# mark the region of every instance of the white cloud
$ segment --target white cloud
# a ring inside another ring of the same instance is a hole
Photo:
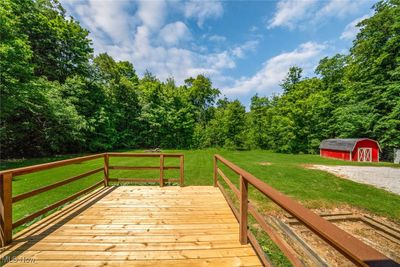
[[[186,25],[182,22],[178,21],[174,23],[170,23],[164,26],[161,30],[159,34],[160,36],[166,44],[171,45],[176,45],[181,41],[189,40],[191,38],[191,34],[189,30]]]
[[[353,40],[357,35],[360,29],[356,26],[356,25],[363,20],[372,16],[372,13],[370,13],[354,20],[348,24],[346,26],[340,37],[340,39],[347,40]]]
[[[212,35],[208,37],[209,40],[215,42],[224,42],[226,41],[226,37],[219,35]]]
[[[372,2],[369,0],[356,0],[358,1],[350,0],[330,0],[328,3],[319,10],[318,11],[316,15],[318,18],[329,17],[344,17],[348,15],[350,15],[357,11],[359,7],[369,2]]]
[[[91,32],[90,36],[93,40],[96,54],[106,52],[117,60],[127,60],[133,63],[138,73],[143,74],[145,70],[149,70],[162,80],[172,76],[176,79],[178,85],[186,78],[200,74],[205,74],[217,82],[232,81],[230,77],[226,77],[222,74],[224,70],[237,67],[235,61],[238,57],[228,46],[224,51],[215,52],[211,51],[206,47],[186,42],[191,36],[190,29],[181,21],[168,21],[171,10],[176,10],[178,3],[166,1],[103,1],[89,0],[83,1],[61,0],[67,11],[75,17]],[[206,19],[217,18],[223,14],[221,2],[208,2],[192,1],[184,4],[186,17],[195,19],[199,25],[203,25]],[[251,47],[251,43],[244,43],[242,49],[247,52]],[[222,41],[225,37],[214,35],[211,39]]]
[[[280,90],[279,85],[287,73],[289,68],[294,65],[302,67],[304,75],[308,75],[312,73],[322,53],[327,47],[326,45],[312,42],[308,42],[302,44],[294,50],[290,52],[286,52],[271,58],[264,63],[262,68],[257,73],[250,77],[245,77],[235,82],[232,87],[223,88],[223,92],[228,95],[242,95],[257,92],[267,95],[281,91]]]
[[[62,0],[62,3],[67,10],[72,11],[74,17],[78,17],[80,22],[88,28],[94,41],[95,48],[99,44],[98,40],[103,39],[110,39],[123,41],[130,37],[126,34],[137,21],[124,11],[127,7],[129,3],[125,1],[118,1],[111,4],[107,1],[100,1],[92,0],[82,1]]]
[[[145,25],[149,28],[153,30],[156,30],[160,28],[163,24],[165,20],[166,12],[166,3],[164,0],[150,1],[145,0],[141,0],[140,2],[139,0],[139,7],[137,13],[137,14],[139,18],[143,23]],[[116,2],[120,2],[118,1],[111,1],[113,2],[109,5],[111,6]]]
[[[236,47],[232,49],[232,54],[236,57],[240,58],[244,58],[245,56],[245,52],[250,51],[255,51],[256,47],[258,46],[259,42],[258,40],[250,40],[239,46],[236,46]]]
[[[212,68],[210,69],[217,69],[215,70],[222,69],[231,69],[235,67],[236,66],[233,57],[226,51],[223,52],[207,55],[204,61],[208,63],[206,64]]]
[[[286,27],[290,29],[293,29],[297,27],[303,27],[309,25],[319,25],[330,18],[342,18],[357,13],[361,6],[372,4],[375,0],[330,0],[326,1],[308,0],[280,0],[277,4],[276,12],[274,13],[273,18],[268,21],[268,27],[269,29],[277,27]]]
[[[269,22],[268,28],[272,28],[280,26],[285,26],[293,29],[295,23],[299,20],[306,16],[310,8],[318,2],[315,0],[305,0],[301,1],[297,0],[280,0],[277,5],[277,10],[273,18]]]
[[[134,39],[133,45],[126,45],[130,51],[128,60],[134,62],[139,72],[142,72],[147,69],[154,73],[162,80],[172,76],[177,80],[178,84],[190,76],[194,76],[199,74],[214,75],[218,75],[221,70],[235,67],[235,64],[230,54],[225,51],[218,53],[204,54],[193,51],[183,47],[176,47],[179,41],[186,38],[189,34],[189,31],[184,23],[180,22],[171,23],[166,25],[159,32],[155,28],[148,25],[148,20],[142,20],[141,25],[137,27],[136,33]],[[154,40],[154,35],[159,35],[167,45],[157,44]],[[117,52],[112,55],[118,58],[121,53]],[[168,12],[165,8],[164,12]]]
[[[223,14],[223,7],[220,1],[213,1],[207,0],[203,1],[199,0],[192,0],[190,1],[185,3],[183,9],[184,14],[186,18],[193,18],[197,20],[197,26],[202,27],[206,19],[213,18],[218,18],[222,16]]]

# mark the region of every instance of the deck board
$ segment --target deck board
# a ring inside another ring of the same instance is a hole
[[[29,266],[28,260],[35,259],[32,265],[41,266],[190,266],[262,266],[251,245],[240,245],[239,240],[239,226],[223,196],[217,188],[205,186],[174,187],[120,186],[104,188],[90,194],[22,231],[14,237],[14,242],[1,253],[0,257],[15,257],[26,262],[15,261],[5,266]]]

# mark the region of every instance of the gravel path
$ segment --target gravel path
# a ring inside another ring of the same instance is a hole
[[[323,170],[331,173],[343,178],[352,180],[356,182],[372,185],[376,187],[381,188],[394,193],[400,195],[400,168],[382,167],[375,167],[353,166],[337,166],[315,165],[311,165],[310,168],[315,169]]]

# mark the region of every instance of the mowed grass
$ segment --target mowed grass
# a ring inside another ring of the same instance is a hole
[[[366,185],[339,178],[323,171],[306,169],[303,165],[310,164],[341,165],[349,165],[398,166],[388,163],[375,163],[363,164],[322,158],[317,155],[288,155],[259,150],[249,151],[231,151],[210,149],[208,150],[167,150],[162,152],[171,153],[183,153],[185,157],[185,185],[212,185],[213,179],[213,154],[219,154],[251,173],[276,189],[299,201],[309,208],[329,208],[347,206],[358,208],[374,214],[385,216],[395,221],[400,221],[400,196]],[[98,159],[80,163],[15,177],[13,181],[13,196],[77,175],[102,166],[103,160]],[[56,189],[52,190],[13,204],[13,222],[85,188],[102,179],[104,174],[101,172]],[[127,166],[157,166],[160,158],[123,158],[119,157],[110,159],[110,165]],[[122,171],[110,170],[110,177],[117,178],[159,178],[159,171]],[[13,168],[68,158],[76,155],[59,157],[2,162],[0,168],[5,169]],[[261,210],[267,211],[275,208],[269,200],[254,189],[250,189],[251,198]],[[238,176],[223,167],[221,167],[235,185],[238,186]],[[166,158],[166,166],[179,166],[179,158]],[[164,171],[167,178],[177,178],[179,174],[177,170]],[[258,163],[267,161],[271,165],[263,166]]]

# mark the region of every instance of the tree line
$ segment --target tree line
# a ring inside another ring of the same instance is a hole
[[[5,0],[0,3],[1,21],[0,70],[1,109],[0,120],[0,142],[1,158],[36,156],[60,153],[93,152],[117,149],[152,148],[192,148],[223,147],[229,149],[267,149],[287,153],[316,153],[321,139],[339,137],[369,137],[380,141],[386,157],[390,157],[393,149],[400,146],[400,0],[380,1],[374,6],[375,14],[359,23],[360,30],[348,54],[322,58],[312,78],[302,77],[302,69],[294,66],[289,69],[287,76],[281,85],[284,93],[270,97],[256,95],[252,98],[249,112],[239,100],[227,100],[205,75],[190,77],[178,86],[172,77],[163,82],[148,71],[140,79],[131,62],[115,60],[107,54],[94,55],[88,31],[82,28],[76,20],[66,17],[65,10],[57,0]]]

